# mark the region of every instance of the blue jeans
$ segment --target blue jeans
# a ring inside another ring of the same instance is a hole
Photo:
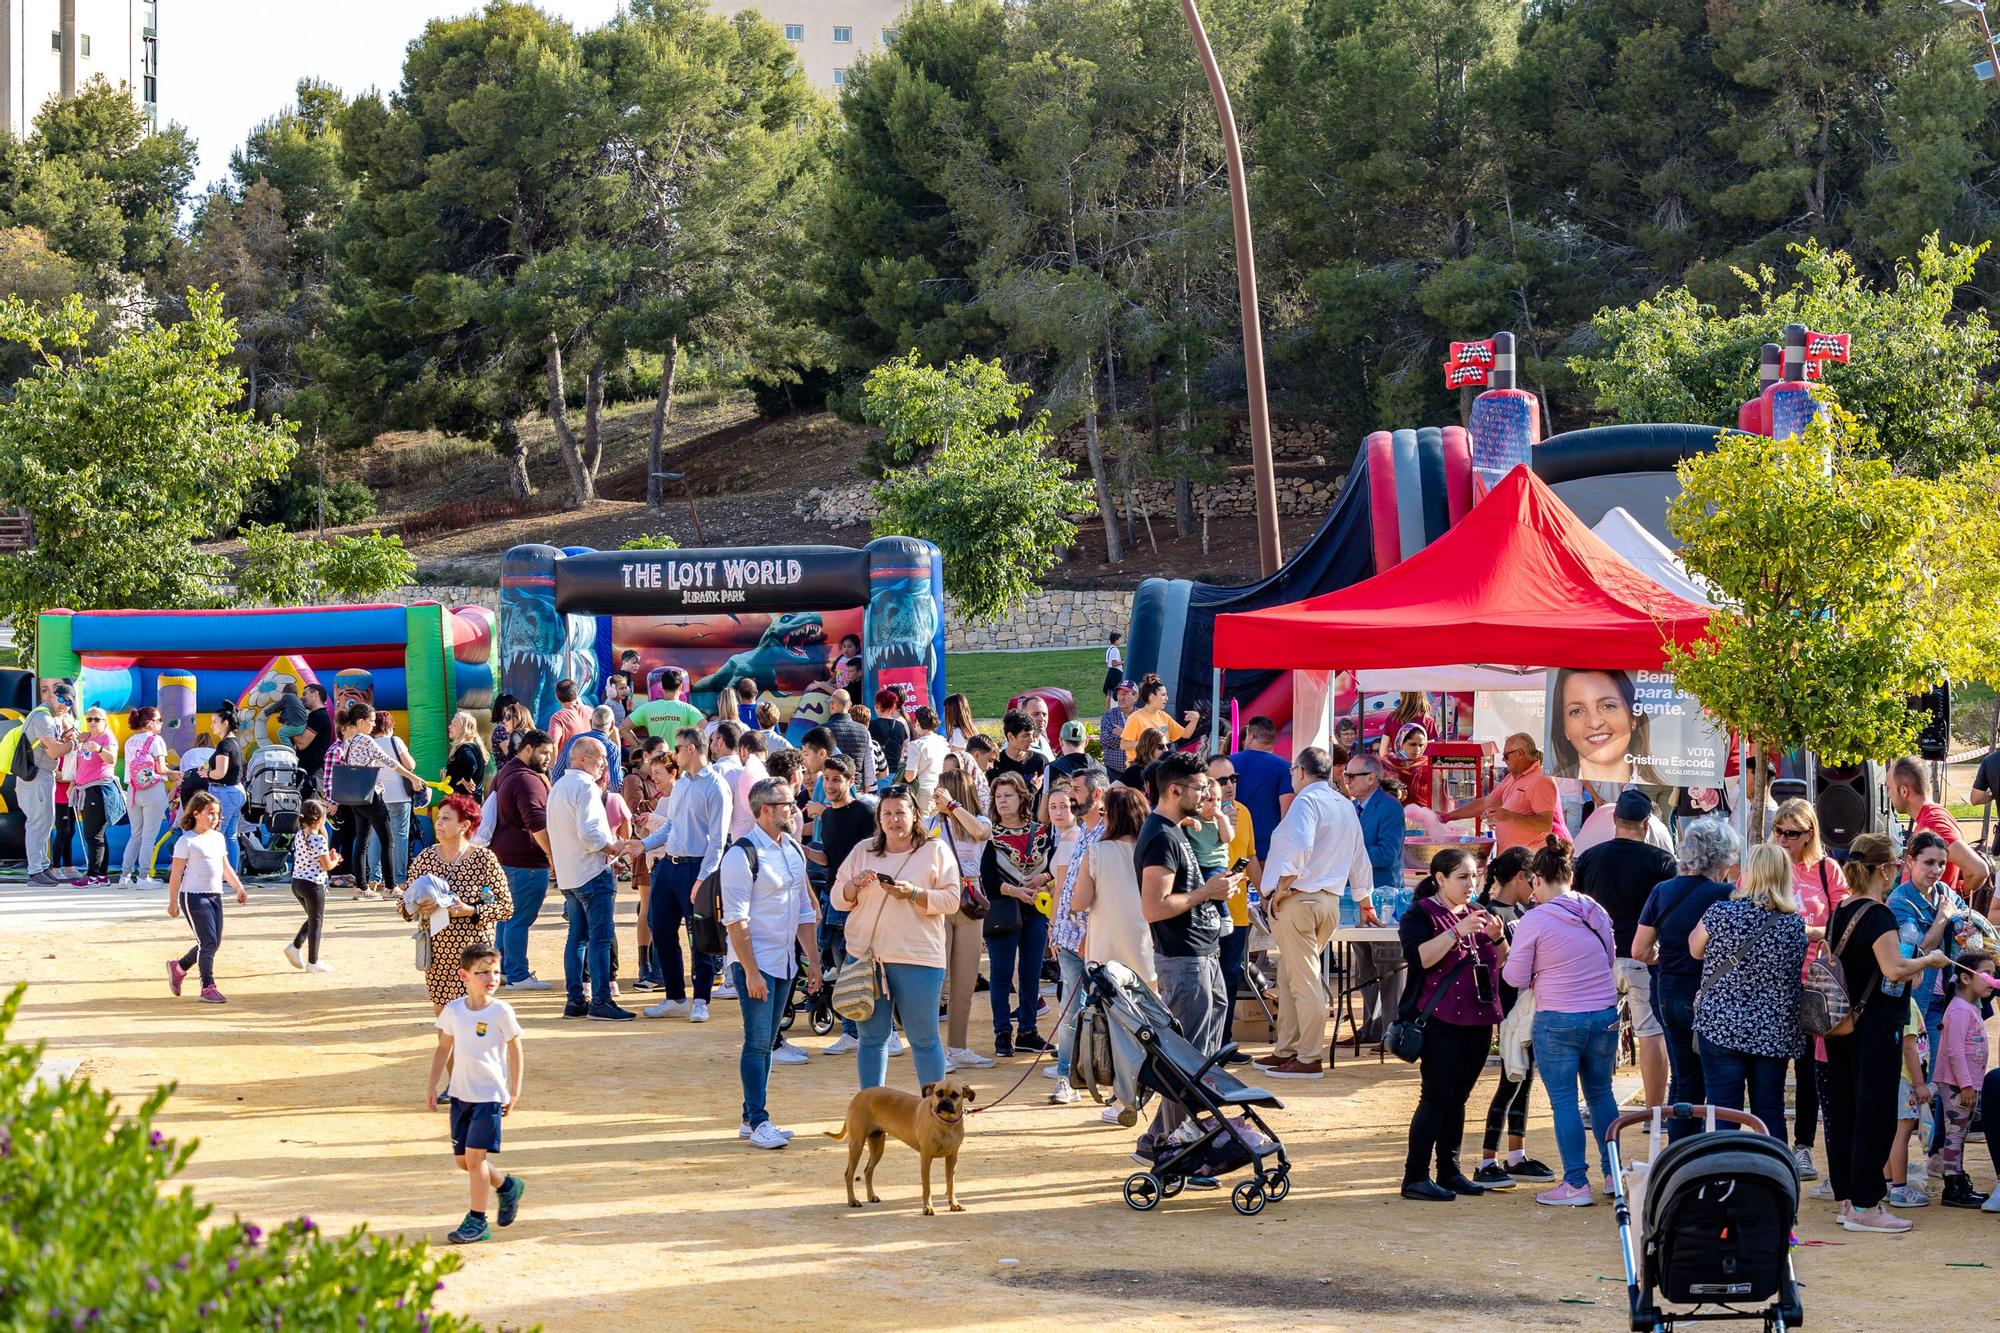
[[[1618,1044],[1619,1020],[1615,1007],[1589,1013],[1536,1012],[1531,1039],[1540,1075],[1551,1105],[1565,1183],[1577,1187],[1588,1186],[1587,1145],[1577,1099],[1580,1079],[1607,1176],[1610,1169],[1608,1151],[1600,1137],[1619,1115],[1611,1086]]]
[[[582,971],[587,957],[592,1005],[610,1004],[609,989],[612,968],[611,959],[614,926],[615,880],[613,872],[608,868],[575,891],[568,915],[568,928],[564,956],[564,978],[569,1006],[585,1004]]]
[[[1669,1104],[1703,1104],[1707,1099],[1703,1065],[1696,1051],[1693,1024],[1693,995],[1661,986],[1656,978],[1653,988],[1655,1014],[1662,1026],[1670,1065]],[[1671,1142],[1696,1132],[1700,1126],[1694,1121],[1675,1121],[1668,1124],[1668,1138]]]
[[[1222,1041],[1225,1046],[1232,1040],[1236,998],[1242,987],[1250,933],[1249,925],[1239,925],[1232,928],[1229,934],[1221,939],[1219,946],[1219,960],[1223,975],[1224,987],[1228,1003],[1224,1018]]]
[[[1017,931],[988,936],[990,996],[996,1039],[1004,1041],[1010,1037],[1010,1010],[1013,1031],[1022,1035],[1035,1034],[1040,998],[1041,963],[1047,949],[1048,919],[1029,906],[1022,904],[1023,926]]]
[[[1059,1019],[1053,1039],[1057,1046],[1057,1077],[1068,1079],[1072,1069],[1072,1053],[1083,1004],[1081,994],[1084,982],[1085,960],[1078,954],[1059,947],[1058,960],[1061,977],[1061,993],[1058,1013]],[[1235,933],[1247,935],[1247,928]]]
[[[207,789],[217,800],[220,806],[220,818],[218,829],[225,841],[229,863],[232,869],[240,870],[240,854],[238,842],[242,810],[246,799],[245,788],[238,786],[212,786]]]
[[[817,930],[817,940],[823,968],[830,970],[845,960],[845,924],[847,913],[826,912],[823,898],[823,911]],[[844,1035],[858,1038],[858,1027],[852,1020],[841,1018],[839,1024]]]
[[[513,916],[495,926],[495,943],[501,953],[503,977],[510,984],[519,984],[531,975],[527,954],[529,932],[543,906],[549,886],[550,872],[547,868],[524,868],[502,867],[513,902]]]
[[[1744,1111],[1746,1086],[1750,1112],[1765,1122],[1767,1132],[1782,1142],[1786,1140],[1784,1090],[1789,1059],[1757,1055],[1720,1046],[1704,1037],[1696,1038],[1709,1103],[1717,1106]]]
[[[693,998],[705,1004],[710,1000],[716,971],[715,957],[692,949],[692,895],[699,883],[699,862],[692,860],[680,862],[664,857],[654,864],[647,922],[653,941],[654,958],[665,998],[677,1003],[687,999],[687,969],[681,954],[681,929],[686,922],[689,932],[689,951],[693,959]]]
[[[888,993],[879,997],[870,1018],[858,1025],[857,1069],[860,1088],[881,1087],[886,1081],[888,1058],[886,1050],[894,1016],[901,1016],[919,1087],[943,1079],[945,1059],[938,1028],[939,1005],[945,978],[945,967],[886,962],[883,967]]]
[[[746,986],[744,968],[738,963],[730,963],[730,979],[738,994],[744,1034],[739,1061],[739,1073],[743,1091],[742,1120],[753,1130],[770,1119],[766,1105],[773,1039],[791,989],[791,980],[761,973],[768,992],[764,1001],[753,1001]]]

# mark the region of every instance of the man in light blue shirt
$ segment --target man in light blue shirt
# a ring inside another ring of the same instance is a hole
[[[685,922],[691,931],[693,893],[702,880],[716,869],[727,844],[733,802],[727,781],[707,763],[708,746],[699,729],[686,726],[677,731],[675,755],[681,774],[667,802],[664,824],[643,840],[627,845],[629,855],[661,850],[665,853],[654,865],[648,920],[665,995],[661,1001],[643,1011],[648,1018],[687,1017],[694,1022],[707,1022],[717,964],[715,957],[693,950],[694,995],[691,1004],[678,940]]]
[[[566,905],[569,926],[563,958],[567,996],[564,1017],[624,1022],[636,1016],[613,1002],[609,993],[616,884],[610,858],[618,848],[607,818],[599,784],[608,764],[604,748],[597,740],[583,736],[573,746],[570,770],[552,786],[546,803],[547,833],[553,877],[560,890],[572,900]],[[591,996],[589,1004],[584,1001],[583,970],[587,959]]]
[[[761,1149],[781,1149],[791,1134],[771,1122],[766,1106],[773,1042],[797,969],[797,954],[802,947],[808,961],[808,982],[813,988],[822,983],[816,939],[817,909],[805,874],[806,859],[796,838],[798,807],[790,785],[768,777],[755,783],[747,794],[754,821],[748,834],[723,854],[720,871],[722,918],[729,940],[731,978],[739,997],[744,1036],[738,1065],[744,1098],[738,1137]],[[755,852],[755,876],[746,852]]]
[[[1373,755],[1355,755],[1347,761],[1342,774],[1346,789],[1358,811],[1366,852],[1371,868],[1373,911],[1364,896],[1357,914],[1361,924],[1375,924],[1378,912],[1387,924],[1394,924],[1401,904],[1404,880],[1405,819],[1401,802],[1382,785],[1383,763]],[[1371,944],[1357,951],[1356,976],[1363,984],[1367,1015],[1359,1040],[1377,1043],[1400,1008],[1404,976],[1401,944]]]

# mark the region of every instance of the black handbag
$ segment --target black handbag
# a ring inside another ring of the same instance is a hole
[[[377,797],[382,770],[372,765],[357,765],[341,763],[332,766],[328,795],[335,804],[347,807],[363,807],[371,805]]]
[[[1426,1022],[1449,989],[1459,972],[1473,961],[1471,955],[1462,955],[1423,1008],[1422,1012],[1411,1017],[1399,1016],[1397,1021],[1389,1025],[1384,1034],[1384,1046],[1389,1052],[1405,1062],[1416,1063],[1422,1054]]]
[[[984,921],[990,913],[991,901],[977,878],[960,873],[961,893],[959,914],[969,920]],[[942,836],[953,857],[953,864],[959,864],[949,813],[941,813],[939,817]]]

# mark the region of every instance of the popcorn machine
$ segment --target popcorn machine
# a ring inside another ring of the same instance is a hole
[[[1497,779],[1498,747],[1494,741],[1433,741],[1424,752],[1431,768],[1432,807],[1440,812],[1456,808],[1488,794]],[[1474,821],[1474,832],[1482,834],[1488,831],[1482,816]]]

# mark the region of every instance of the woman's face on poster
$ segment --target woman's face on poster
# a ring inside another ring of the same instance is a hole
[[[1608,672],[1579,671],[1566,678],[1561,703],[1564,734],[1583,769],[1625,768],[1628,764],[1635,715],[1612,675]]]

